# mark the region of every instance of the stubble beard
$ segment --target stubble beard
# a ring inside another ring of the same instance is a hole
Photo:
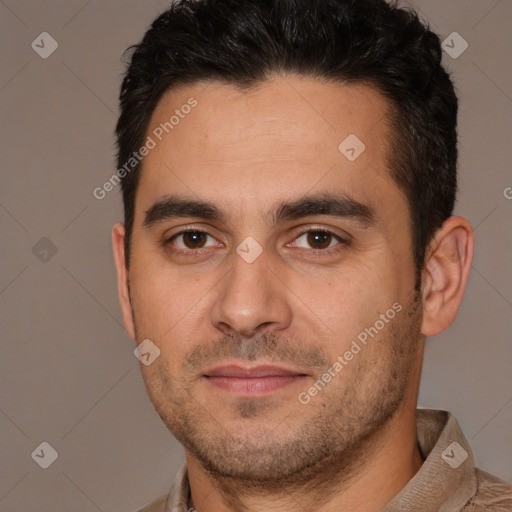
[[[266,414],[276,415],[272,400],[257,398],[241,398],[234,402],[232,415],[247,421],[248,429],[231,429],[215,416],[216,411],[197,399],[190,388],[172,378],[158,359],[142,372],[148,393],[159,415],[172,433],[214,479],[226,482],[235,481],[247,488],[272,490],[305,486],[315,481],[324,482],[334,479],[342,480],[354,475],[364,464],[381,435],[402,404],[412,383],[411,374],[417,363],[421,316],[421,302],[418,292],[411,302],[355,357],[332,382],[306,405],[300,404],[293,396],[294,406],[284,414],[280,423],[271,427],[265,425]],[[293,348],[282,349],[279,339],[270,334],[250,340],[244,340],[226,336],[213,348],[198,347],[194,356],[186,358],[190,366],[199,365],[212,354],[237,357],[243,360],[255,360],[261,357],[279,362],[304,362],[308,360],[330,367],[324,354],[316,348],[307,349],[299,353]],[[372,342],[381,345],[377,359],[365,356]]]

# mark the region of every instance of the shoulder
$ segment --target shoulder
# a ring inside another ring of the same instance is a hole
[[[477,468],[475,470],[477,482],[477,490],[474,498],[470,504],[474,506],[474,511],[484,510],[488,512],[507,512],[512,511],[512,485],[491,474]]]
[[[157,499],[152,502],[141,509],[138,510],[138,512],[166,512],[166,507],[168,495],[164,495]]]

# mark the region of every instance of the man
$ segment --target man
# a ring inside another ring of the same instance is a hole
[[[122,314],[128,334],[136,340],[147,391],[159,415],[185,448],[186,460],[170,492],[143,511],[435,511],[512,511],[512,486],[474,467],[472,452],[453,415],[444,411],[416,410],[425,337],[438,335],[452,323],[463,297],[473,255],[473,231],[465,217],[452,216],[456,187],[457,138],[456,133],[457,101],[450,78],[441,66],[440,40],[411,13],[383,0],[179,0],[155,21],[134,52],[121,91],[121,113],[117,127],[119,175],[122,180],[125,221],[112,229]]]

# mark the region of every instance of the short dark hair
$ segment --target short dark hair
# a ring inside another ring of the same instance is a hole
[[[376,88],[391,103],[387,121],[392,129],[388,166],[389,174],[407,197],[412,226],[412,249],[418,277],[423,267],[426,249],[435,232],[452,213],[456,196],[457,138],[456,130],[458,103],[450,77],[441,64],[442,53],[439,37],[411,10],[399,7],[396,1],[373,0],[206,0],[177,0],[155,20],[140,44],[131,47],[134,51],[121,87],[120,100],[121,113],[116,128],[118,151],[118,167],[122,166],[143,143],[151,116],[162,95],[170,88],[202,81],[218,81],[244,89],[260,85],[271,76],[281,73],[343,83],[367,84]],[[126,235],[126,255],[128,266],[136,193],[140,169],[139,164],[122,179]]]

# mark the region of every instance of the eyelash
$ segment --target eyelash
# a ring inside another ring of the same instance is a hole
[[[311,254],[318,256],[325,255],[330,255],[341,250],[344,247],[350,245],[349,240],[327,229],[313,228],[309,228],[300,232],[295,236],[294,241],[296,240],[305,234],[312,233],[320,233],[330,235],[340,243],[332,247],[324,249],[312,249],[298,248],[304,250]],[[173,247],[172,246],[172,241],[180,236],[190,233],[202,233],[211,237],[215,238],[206,231],[198,228],[188,229],[179,232],[166,239],[164,243],[167,246],[171,246],[173,252],[192,257],[202,255],[204,249],[209,249],[210,247],[194,249],[184,249]]]

